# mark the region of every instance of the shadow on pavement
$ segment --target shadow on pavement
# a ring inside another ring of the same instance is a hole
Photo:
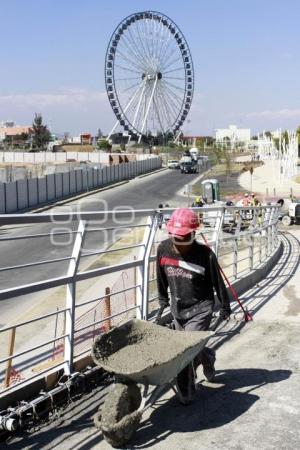
[[[217,371],[215,382],[219,385],[213,388],[212,385],[201,385],[194,402],[188,406],[181,406],[175,396],[161,405],[157,404],[155,409],[148,420],[142,423],[132,440],[132,448],[151,448],[151,446],[165,439],[170,435],[174,433],[188,433],[217,428],[233,421],[247,411],[260,397],[252,392],[267,384],[280,382],[286,379],[291,375],[291,371],[287,370],[275,370],[271,371],[263,369],[241,369],[222,371]],[[239,392],[235,390],[245,388],[244,392]]]

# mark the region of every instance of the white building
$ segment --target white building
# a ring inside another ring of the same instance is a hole
[[[251,133],[250,129],[245,129],[239,128],[238,129],[236,125],[228,125],[230,126],[226,129],[217,129],[216,132],[216,141],[219,141],[230,140],[230,142],[239,142],[248,143],[251,139]]]

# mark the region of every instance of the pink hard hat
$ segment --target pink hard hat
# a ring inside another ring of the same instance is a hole
[[[173,235],[184,236],[190,233],[199,227],[199,219],[197,214],[193,211],[187,208],[179,208],[173,212],[168,222],[166,227],[168,232]]]

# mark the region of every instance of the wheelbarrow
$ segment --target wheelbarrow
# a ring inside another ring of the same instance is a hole
[[[95,426],[101,429],[105,440],[112,446],[117,448],[123,446],[128,442],[139,425],[142,415],[168,388],[172,388],[181,401],[181,393],[176,387],[176,378],[183,368],[190,364],[196,356],[204,347],[207,341],[214,333],[210,331],[184,332],[174,330],[145,321],[134,319],[96,338],[92,348],[92,355],[94,362],[108,372],[115,374],[115,382],[106,396],[103,404],[99,409],[94,418]],[[148,394],[150,384],[156,387]]]

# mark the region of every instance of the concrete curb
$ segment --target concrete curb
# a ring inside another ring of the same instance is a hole
[[[30,212],[35,213],[39,213],[50,209],[56,206],[60,206],[85,197],[104,191],[129,183],[130,180],[125,180],[118,183],[115,183],[111,185],[105,187],[93,189],[81,194],[74,196],[69,196],[67,197],[63,200],[55,201],[40,208],[32,210],[30,210]],[[20,212],[24,212],[24,209],[23,211]]]

